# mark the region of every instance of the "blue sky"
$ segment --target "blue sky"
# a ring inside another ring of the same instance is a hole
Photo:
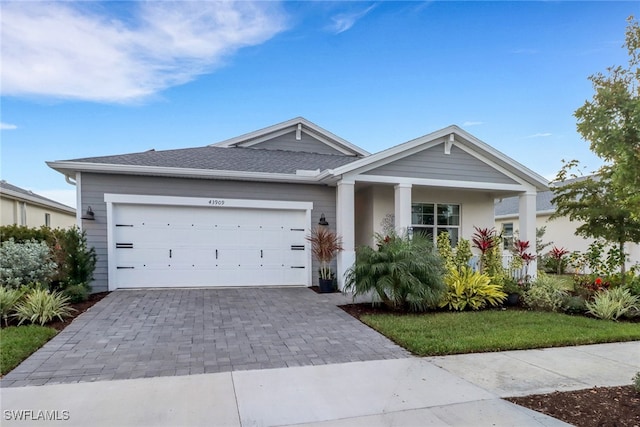
[[[561,159],[579,159],[591,171],[601,164],[576,131],[573,112],[594,94],[587,76],[628,62],[623,45],[627,16],[640,16],[639,2],[315,2],[67,2],[1,2],[2,51],[0,129],[2,179],[73,206],[74,188],[65,183],[64,177],[46,166],[45,161],[163,149],[203,146],[293,118],[299,115],[373,153],[455,123],[489,144],[549,179],[561,168]]]

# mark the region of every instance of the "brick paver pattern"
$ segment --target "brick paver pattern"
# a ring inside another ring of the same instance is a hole
[[[95,305],[1,380],[0,385],[6,387],[156,377],[350,362],[410,357],[408,352],[344,312],[337,305],[351,301],[340,294],[318,294],[307,288],[246,288],[242,289],[201,289],[125,290],[113,292]]]

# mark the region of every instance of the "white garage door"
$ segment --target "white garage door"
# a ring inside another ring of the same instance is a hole
[[[306,210],[292,210],[229,208],[212,209],[205,207],[114,204],[111,223],[112,231],[111,253],[113,257],[109,262],[116,265],[109,270],[117,277],[110,278],[112,288],[153,287],[306,285],[308,280],[309,257],[306,239]]]

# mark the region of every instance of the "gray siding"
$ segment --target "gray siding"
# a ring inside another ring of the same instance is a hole
[[[81,209],[86,210],[86,206],[91,206],[95,214],[95,221],[83,221],[83,227],[87,232],[88,244],[96,248],[98,259],[92,287],[94,292],[108,291],[107,226],[106,204],[104,200],[104,193],[199,197],[314,202],[314,207],[312,212],[311,225],[316,225],[321,214],[325,214],[331,228],[335,229],[336,219],[336,197],[335,188],[318,185],[244,182],[234,181],[223,181],[177,178],[97,174],[83,173],[81,179],[82,205]],[[313,284],[317,284],[317,271],[319,266],[313,261]]]
[[[517,184],[512,179],[457,147],[453,146],[449,155],[445,154],[443,145],[436,146],[369,171],[364,174],[369,175],[376,175],[431,179],[445,179],[478,182],[486,182],[510,184]]]
[[[302,132],[300,141],[295,139],[296,133],[294,130],[293,132],[280,136],[252,146],[251,148],[274,150],[296,151],[323,154],[344,155],[343,153]]]

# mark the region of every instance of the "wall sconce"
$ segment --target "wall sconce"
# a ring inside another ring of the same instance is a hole
[[[88,206],[87,210],[85,213],[81,218],[84,220],[95,220],[95,216],[93,211],[92,210],[91,206]]]
[[[318,224],[322,226],[328,226],[329,224],[326,220],[325,214],[323,212],[320,217],[319,222]]]

